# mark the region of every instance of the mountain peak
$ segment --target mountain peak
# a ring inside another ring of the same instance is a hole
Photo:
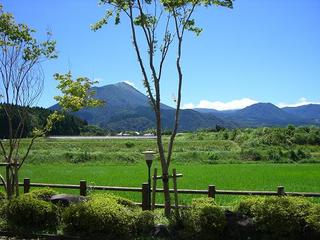
[[[261,103],[256,103],[245,108],[255,107],[259,107],[272,108],[278,108],[278,107],[271,103],[267,102],[259,102]]]
[[[122,81],[122,82],[115,83],[114,85],[118,87],[132,88],[136,89],[132,83],[126,81]]]

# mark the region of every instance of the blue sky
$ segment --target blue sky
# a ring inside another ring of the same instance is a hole
[[[197,22],[204,30],[200,37],[189,34],[185,39],[183,57],[184,78],[183,91],[183,107],[208,107],[222,109],[239,108],[255,102],[270,102],[280,106],[305,104],[311,102],[320,103],[320,1],[316,0],[261,0],[257,1],[247,0],[236,0],[233,10],[219,8],[199,9],[196,13]],[[43,63],[45,75],[45,92],[37,105],[47,107],[54,104],[53,96],[58,94],[52,75],[57,72],[64,73],[71,70],[75,76],[84,76],[100,80],[100,85],[112,84],[121,81],[129,81],[138,89],[143,92],[140,70],[137,63],[130,37],[129,27],[125,22],[116,28],[111,24],[96,32],[90,31],[90,25],[103,16],[106,7],[99,7],[96,0],[41,0],[3,0],[4,11],[13,12],[17,21],[25,23],[37,30],[36,38],[42,39],[48,29],[52,31],[53,38],[57,40],[59,59]],[[171,60],[166,65],[167,71],[162,82],[162,102],[173,106],[173,98],[176,94],[176,81]]]

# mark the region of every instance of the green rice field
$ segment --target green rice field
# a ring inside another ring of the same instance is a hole
[[[183,177],[178,179],[178,188],[189,189],[199,189],[206,190],[209,185],[215,185],[217,190],[221,189],[228,190],[261,190],[276,191],[277,186],[284,186],[286,191],[313,192],[320,192],[320,163],[289,162],[285,161],[277,163],[262,159],[258,161],[243,158],[243,151],[248,148],[246,144],[240,142],[220,139],[210,134],[198,136],[194,134],[186,134],[177,137],[171,169],[176,168],[178,173],[182,173]],[[79,180],[86,180],[90,186],[89,190],[94,193],[94,185],[141,187],[142,183],[147,181],[147,170],[142,151],[151,149],[156,150],[155,139],[126,140],[122,139],[100,140],[59,140],[42,138],[36,142],[26,163],[22,168],[20,174],[20,181],[24,178],[30,178],[32,182],[71,184],[79,184]],[[303,148],[306,153],[310,152],[311,162],[319,160],[319,146],[300,145],[284,146],[270,146],[263,145],[253,148],[260,152],[262,157],[264,152],[288,151]],[[116,193],[138,202],[141,202],[141,195],[137,193]],[[217,201],[224,204],[235,200],[239,197],[231,196],[223,196],[217,195]],[[202,195],[184,195],[179,195],[180,203],[189,203],[191,199]],[[65,190],[59,189],[60,192],[67,192],[78,193],[78,190]],[[152,167],[159,167],[159,159],[156,158]],[[28,141],[27,139],[21,143],[24,149]],[[162,197],[159,193],[158,202],[162,202]],[[4,173],[4,169],[0,170]]]
[[[215,165],[197,164],[187,165],[175,164],[171,166],[176,168],[178,172],[183,174],[183,177],[178,179],[178,187],[189,189],[206,189],[211,184],[216,185],[216,189],[237,190],[266,190],[275,191],[278,185],[285,186],[286,191],[320,192],[320,165],[316,164],[225,164]],[[31,179],[31,182],[78,184],[81,179],[86,180],[90,186],[99,185],[140,187],[142,183],[147,181],[147,166],[142,162],[134,165],[117,165],[109,164],[105,165],[101,164],[97,165],[71,164],[36,164],[25,165],[20,175],[21,179],[27,177]],[[140,194],[134,193],[117,193],[136,201],[142,200]],[[218,196],[216,200],[225,203],[233,200],[237,197]],[[179,199],[183,202],[189,202],[192,198],[200,196],[186,195],[181,195]],[[159,165],[155,162],[155,166]],[[72,191],[75,193],[79,191]]]

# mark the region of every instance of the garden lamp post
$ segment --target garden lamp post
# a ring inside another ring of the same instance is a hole
[[[143,153],[145,157],[145,159],[148,169],[148,186],[149,184],[148,193],[148,199],[149,209],[151,209],[151,168],[154,157],[155,152],[153,151],[144,151]]]

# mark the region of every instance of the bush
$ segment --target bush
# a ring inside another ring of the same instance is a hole
[[[134,222],[135,230],[136,234],[145,235],[150,235],[154,227],[155,223],[155,216],[153,212],[151,211],[141,211],[136,217]]]
[[[268,151],[267,159],[270,161],[277,162],[279,162],[281,159],[281,155],[280,151],[282,150],[277,151],[279,152],[274,151],[270,150],[272,151]]]
[[[125,145],[127,148],[131,148],[135,146],[136,145],[132,142],[126,142]]]
[[[57,224],[58,220],[55,206],[48,202],[38,199],[34,197],[30,194],[28,195],[26,194],[12,200],[8,203],[7,210],[7,217],[9,228],[16,230],[23,229],[24,231],[43,230],[54,230]]]
[[[170,226],[176,234],[176,238],[187,239],[217,239],[221,238],[226,222],[225,214],[223,209],[215,204],[214,199],[210,198],[199,198],[192,201],[191,209],[181,210],[171,221]]]
[[[264,199],[263,197],[249,197],[244,200],[240,201],[236,209],[238,213],[249,217],[253,217],[253,207],[257,205],[259,205],[263,203]]]
[[[320,233],[320,205],[317,204],[312,207],[309,215],[306,219],[306,221],[311,228],[315,231],[319,233]]]
[[[240,155],[243,160],[256,161],[260,161],[262,158],[262,156],[258,151],[251,149],[247,150],[242,150],[240,154]]]
[[[302,236],[303,229],[306,224],[306,218],[310,211],[312,204],[308,201],[302,198],[292,197],[269,197],[261,199],[255,200],[249,199],[241,202],[239,208],[239,212],[245,213],[249,216],[253,217],[257,230],[263,233],[269,234],[275,239],[283,238],[290,239],[294,239],[298,236]]]
[[[4,192],[0,192],[0,201],[3,200],[7,199],[6,198],[6,194]]]
[[[106,194],[100,195],[102,194],[97,194],[98,198],[101,197],[109,198],[113,199],[119,204],[131,210],[132,211],[136,211],[142,209],[138,206],[133,202],[132,201],[122,197],[117,196],[117,195],[110,194]]]
[[[133,232],[132,226],[134,221],[134,214],[135,212],[130,209],[125,207],[117,202],[115,198],[109,195],[98,194],[100,195],[95,195],[88,201],[76,205],[72,205],[64,210],[62,214],[62,219],[64,226],[64,231],[68,233],[93,237],[102,237],[109,239],[129,239]]]
[[[0,229],[6,228],[6,209],[7,209],[7,203],[8,203],[7,200],[5,198],[0,198]],[[3,197],[6,196],[3,194]],[[1,193],[0,195],[2,195]],[[0,197],[2,197],[2,196],[0,196]],[[2,193],[2,192],[1,192]]]
[[[219,160],[219,157],[216,153],[212,152],[214,153],[210,153],[208,157],[208,161],[210,162]]]
[[[54,190],[49,188],[42,188],[44,189],[40,189],[34,190],[29,193],[28,193],[24,195],[29,195],[34,198],[45,201],[50,201],[50,200],[53,195],[55,195],[59,193]]]

